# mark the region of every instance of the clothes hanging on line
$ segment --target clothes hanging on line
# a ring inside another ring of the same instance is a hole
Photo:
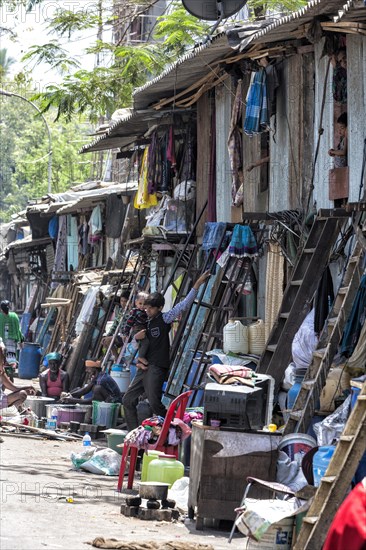
[[[267,74],[265,69],[261,69],[255,73],[255,75],[247,96],[247,103],[244,124],[244,133],[251,136],[260,133],[269,129],[269,115],[267,89],[266,81],[267,79]]]
[[[229,252],[230,256],[241,257],[253,257],[257,255],[258,251],[257,243],[254,235],[250,227],[245,225],[235,225],[229,247]]]

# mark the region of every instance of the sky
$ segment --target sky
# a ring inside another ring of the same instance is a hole
[[[40,5],[36,6],[28,13],[24,7],[19,7],[14,11],[9,4],[5,4],[0,10],[1,27],[10,28],[16,35],[15,39],[11,37],[10,33],[3,33],[0,37],[0,47],[8,49],[8,55],[16,59],[16,63],[11,68],[10,77],[19,72],[25,67],[21,59],[31,46],[44,44],[58,37],[54,34],[49,34],[46,20],[54,14],[56,9],[61,6],[66,9],[87,9],[95,6],[95,2],[69,0],[50,1],[46,0]],[[61,45],[80,61],[82,68],[87,69],[92,69],[94,65],[94,55],[83,54],[84,50],[95,40],[95,32],[92,28],[82,33],[73,35],[69,41],[66,36],[60,40]],[[36,66],[32,71],[33,80],[43,89],[49,83],[62,81],[62,77],[58,72],[52,71],[45,64],[41,66]],[[26,68],[31,69],[34,64],[32,63]]]

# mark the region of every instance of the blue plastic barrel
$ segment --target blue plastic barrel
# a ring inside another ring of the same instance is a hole
[[[325,474],[327,469],[330,461],[333,455],[335,450],[335,446],[321,446],[318,450],[313,457],[313,466],[314,484],[317,488],[320,484],[321,479]]]
[[[18,374],[20,379],[29,379],[36,378],[39,374],[39,370],[41,355],[41,349],[38,343],[25,342],[19,356]]]

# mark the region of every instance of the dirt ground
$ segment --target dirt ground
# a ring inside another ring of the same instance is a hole
[[[216,550],[240,550],[246,547],[245,539],[237,533],[231,544],[227,543],[229,532],[206,528],[202,531],[196,531],[194,521],[188,520],[176,523],[145,521],[121,515],[120,508],[124,494],[116,492],[117,478],[92,474],[72,469],[70,455],[72,451],[78,452],[82,451],[81,442],[73,442],[17,438],[13,436],[4,436],[4,442],[0,443],[1,483],[1,534],[0,546],[1,550],[29,550],[54,549],[75,550],[93,548],[85,543],[98,537],[122,539],[126,541],[162,541],[177,540],[211,545]],[[65,500],[71,496],[74,502]]]

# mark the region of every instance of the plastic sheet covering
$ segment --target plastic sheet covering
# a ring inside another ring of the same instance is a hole
[[[172,486],[168,492],[168,497],[176,502],[176,506],[181,513],[188,513],[188,505],[189,483],[189,477],[182,477],[174,482]]]
[[[233,366],[244,366],[252,361],[251,357],[247,358],[241,358],[237,356],[234,356],[230,354],[226,354],[220,349],[213,349],[215,350],[208,351],[207,350],[206,355],[211,356],[217,356],[222,363],[223,364]]]
[[[296,368],[296,364],[293,362],[291,362],[286,369],[285,372],[284,378],[282,384],[282,388],[287,391],[295,384]]]
[[[296,368],[307,368],[310,364],[312,360],[312,355],[318,343],[318,339],[314,331],[314,318],[315,310],[313,309],[306,317],[294,337],[292,344],[292,355]]]
[[[351,396],[348,396],[344,403],[322,421],[313,425],[313,429],[317,438],[318,446],[332,445],[335,440],[338,440],[342,433],[350,413],[351,401]]]
[[[100,286],[94,286],[89,288],[85,296],[83,303],[82,308],[76,322],[75,331],[78,337],[81,333],[85,323],[89,321],[94,305],[95,305],[97,293],[99,292]]]
[[[277,466],[276,482],[286,485],[291,488],[294,492],[298,491],[308,484],[300,466],[296,460],[292,461],[288,455],[283,451],[279,451],[278,455]]]

